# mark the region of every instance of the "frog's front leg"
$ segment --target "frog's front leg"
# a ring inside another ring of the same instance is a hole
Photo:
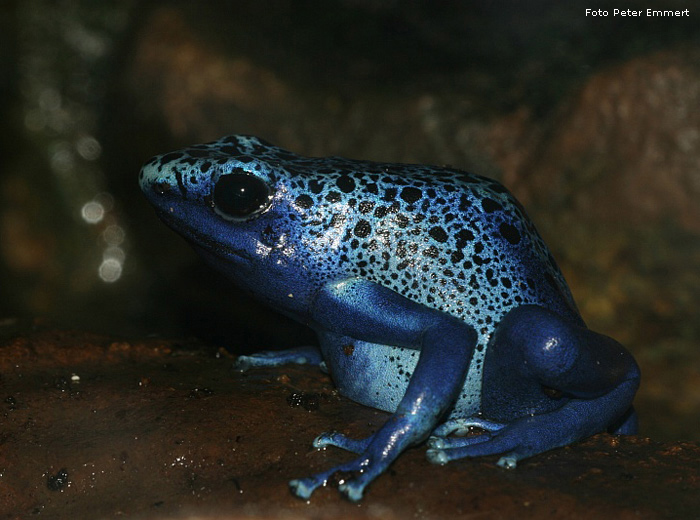
[[[275,367],[290,364],[300,364],[321,365],[323,359],[320,351],[317,347],[311,346],[305,346],[279,351],[266,351],[255,353],[251,355],[242,355],[238,357],[234,363],[234,368],[245,371],[251,368],[266,367]]]
[[[370,438],[360,441],[351,441],[339,435],[320,437],[320,445],[334,444],[360,452],[360,456],[347,463],[311,477],[290,481],[292,492],[302,498],[309,498],[315,489],[325,484],[334,473],[341,472],[351,474],[339,486],[339,490],[352,501],[360,500],[366,486],[386,469],[408,447],[424,441],[457,398],[463,385],[477,339],[474,329],[460,320],[445,313],[430,309],[378,284],[359,279],[350,279],[325,287],[314,301],[313,310],[314,325],[320,329],[372,343],[410,348],[420,351],[419,359],[405,393],[392,417]]]
[[[614,340],[579,325],[565,321],[552,312],[531,304],[511,310],[499,324],[488,348],[484,377],[482,403],[484,414],[512,413],[519,408],[524,412],[528,409],[527,403],[518,401],[518,395],[531,397],[539,392],[543,403],[552,394],[551,401],[542,413],[524,413],[510,420],[502,427],[492,429],[478,436],[461,438],[431,438],[428,459],[437,464],[460,458],[502,454],[498,465],[509,468],[515,467],[518,460],[577,441],[606,430],[625,434],[636,433],[636,416],[632,407],[632,401],[639,384],[639,370],[632,356]]]

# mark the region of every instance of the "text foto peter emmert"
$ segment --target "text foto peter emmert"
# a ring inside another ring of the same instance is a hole
[[[593,16],[608,17],[611,13],[613,17],[690,17],[689,9],[679,10],[659,10],[649,9],[643,10],[621,9],[603,10],[605,9],[585,9],[585,16]]]

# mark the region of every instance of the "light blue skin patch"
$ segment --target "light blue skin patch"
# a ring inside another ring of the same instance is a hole
[[[251,136],[233,136],[153,158],[141,169],[140,186],[164,222],[189,241],[208,263],[273,308],[315,329],[321,345],[239,357],[238,368],[268,367],[291,363],[326,364],[340,391],[355,401],[394,413],[376,433],[358,441],[336,433],[320,435],[314,442],[316,447],[335,446],[357,453],[357,457],[338,467],[290,483],[293,494],[305,499],[337,473],[347,476],[338,489],[353,502],[361,499],[366,488],[408,447],[428,441],[428,460],[440,464],[466,457],[501,454],[500,466],[511,468],[523,459],[601,432],[636,433],[636,416],[631,405],[641,376],[633,358],[620,344],[585,327],[562,275],[538,232],[516,199],[496,181],[450,168],[357,161],[335,157],[311,158],[299,156]],[[473,426],[486,430],[482,435],[455,438]]]
[[[389,412],[395,412],[398,405],[405,394],[420,355],[420,350],[398,347],[394,347],[354,340],[346,337],[339,337],[326,333],[319,335],[321,351],[326,362],[326,366],[341,394],[357,402]],[[465,381],[461,395],[455,403],[446,419],[471,417],[479,413],[481,377],[470,380],[468,375]],[[343,346],[339,351],[338,345]]]

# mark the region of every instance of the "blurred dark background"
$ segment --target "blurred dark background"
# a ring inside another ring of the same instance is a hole
[[[327,0],[147,1],[5,0],[0,8],[0,335],[9,335],[38,323],[132,337],[154,334],[170,337],[194,337],[241,352],[314,341],[309,331],[262,308],[203,266],[184,242],[160,223],[141,195],[135,181],[141,164],[153,155],[233,133],[252,133],[302,154],[451,165],[500,179],[524,203],[567,276],[583,315],[591,328],[618,338],[635,354],[645,373],[638,401],[644,434],[661,439],[697,439],[700,420],[700,68],[699,1],[632,2],[532,1]],[[687,17],[648,17],[645,9],[690,9]],[[614,16],[614,9],[644,10],[641,16]],[[590,7],[608,9],[608,16],[585,16]]]

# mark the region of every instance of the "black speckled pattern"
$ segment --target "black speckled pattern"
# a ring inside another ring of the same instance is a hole
[[[497,181],[454,169],[429,166],[367,162],[334,157],[310,158],[299,156],[254,137],[230,136],[209,144],[199,145],[153,158],[140,173],[144,192],[170,190],[202,206],[211,206],[211,187],[220,176],[240,170],[261,178],[271,187],[272,203],[259,217],[262,242],[282,250],[298,260],[296,275],[309,286],[344,277],[359,277],[381,284],[416,302],[452,314],[471,324],[480,336],[462,397],[472,412],[478,399],[485,348],[496,325],[509,310],[524,303],[539,304],[573,321],[579,319],[572,297],[559,270],[539,234],[517,200]],[[396,376],[406,380],[410,375],[398,360]]]

